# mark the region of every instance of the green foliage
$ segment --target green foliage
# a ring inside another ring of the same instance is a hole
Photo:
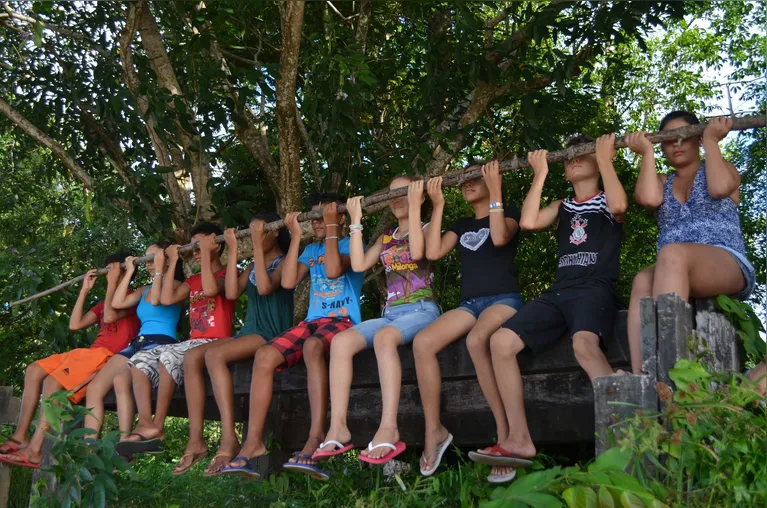
[[[83,506],[92,507],[103,507],[118,498],[118,490],[115,481],[115,471],[129,472],[130,468],[125,459],[115,454],[115,445],[119,437],[118,433],[113,432],[100,439],[89,437],[94,431],[79,426],[89,410],[81,406],[73,406],[68,399],[71,392],[60,391],[43,400],[43,411],[52,429],[46,439],[52,439],[51,456],[56,463],[42,469],[52,474],[55,479],[55,486],[51,489],[44,478],[34,486],[34,495],[31,501],[31,507],[59,507],[63,508]]]
[[[716,306],[724,313],[734,326],[741,345],[746,354],[747,362],[753,365],[761,361],[767,353],[767,347],[764,340],[760,334],[766,331],[759,318],[749,304],[731,298],[725,295],[720,295],[715,300]]]

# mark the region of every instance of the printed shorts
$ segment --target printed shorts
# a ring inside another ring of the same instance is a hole
[[[611,335],[619,303],[611,285],[587,282],[576,286],[558,289],[549,289],[538,298],[529,302],[502,326],[516,333],[533,353],[538,354],[568,333],[571,338],[575,333],[583,331],[594,333],[600,338],[600,346],[604,347],[603,341],[604,335]]]
[[[267,343],[276,349],[285,357],[285,361],[281,367],[290,368],[297,364],[303,357],[303,345],[310,338],[316,338],[321,340],[327,354],[329,350],[332,339],[335,335],[354,326],[350,318],[334,318],[326,317],[309,321],[303,321],[280,336],[274,338]]]
[[[148,350],[142,350],[130,358],[128,364],[144,373],[149,379],[155,389],[159,386],[160,372],[160,364],[166,369],[178,386],[182,386],[184,375],[183,370],[184,358],[185,354],[190,350],[219,339],[191,339],[179,343],[160,345]]]
[[[478,318],[483,311],[492,306],[502,304],[510,307],[518,311],[523,307],[523,301],[520,293],[507,293],[503,294],[471,298],[461,301],[458,308],[471,314],[474,318]]]
[[[115,353],[105,348],[78,348],[65,353],[56,354],[34,362],[42,368],[52,377],[62,385],[63,389],[75,393],[68,398],[75,404],[79,402],[85,397],[87,385]]]
[[[365,338],[367,348],[373,348],[375,334],[384,327],[394,327],[401,333],[403,345],[411,343],[419,332],[438,318],[441,313],[440,307],[435,302],[422,300],[414,303],[402,304],[391,307],[387,306],[383,309],[382,317],[365,321],[352,328]]]

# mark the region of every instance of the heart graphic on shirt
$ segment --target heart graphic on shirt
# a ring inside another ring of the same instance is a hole
[[[485,242],[489,236],[490,232],[489,228],[483,228],[476,232],[467,232],[460,236],[460,241],[461,245],[468,249],[473,251],[477,251]]]

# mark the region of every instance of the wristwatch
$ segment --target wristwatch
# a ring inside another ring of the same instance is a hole
[[[503,208],[503,203],[501,202],[492,202],[489,204],[489,208],[492,209]]]

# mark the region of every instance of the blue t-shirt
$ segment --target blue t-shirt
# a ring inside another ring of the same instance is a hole
[[[309,267],[309,274],[311,278],[309,310],[305,321],[309,321],[325,317],[349,317],[355,325],[361,322],[360,302],[364,273],[357,273],[350,269],[342,276],[337,279],[328,279],[325,272],[324,259],[326,247],[324,243],[314,243],[307,246],[297,260]],[[344,237],[338,245],[340,254],[349,256],[350,250],[350,242],[349,237]]]

